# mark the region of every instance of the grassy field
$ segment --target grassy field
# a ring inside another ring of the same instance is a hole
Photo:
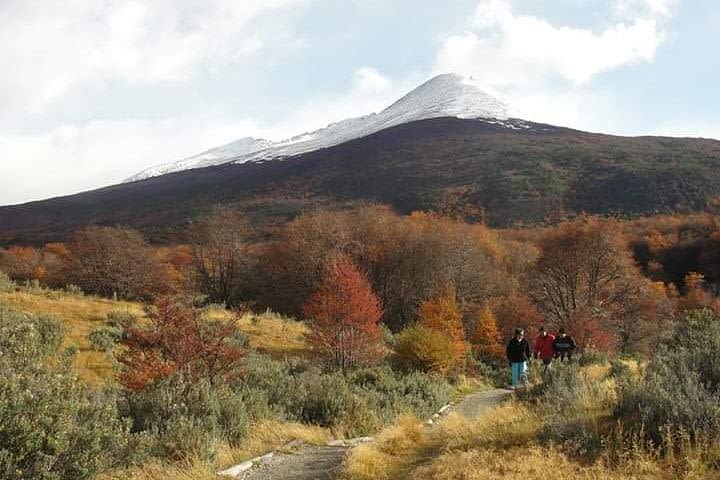
[[[81,378],[93,386],[100,387],[114,377],[113,360],[106,353],[93,350],[87,336],[94,329],[103,325],[108,313],[115,311],[128,312],[139,317],[145,316],[142,304],[48,290],[31,290],[6,293],[0,292],[0,302],[18,311],[30,314],[49,315],[61,321],[67,329],[64,346],[77,348],[75,366]],[[270,312],[259,314],[246,314],[238,321],[238,328],[250,336],[250,345],[259,351],[277,358],[307,355],[311,354],[304,341],[305,326],[300,322],[278,316]],[[214,309],[207,312],[209,318],[227,317],[229,312],[219,309]]]

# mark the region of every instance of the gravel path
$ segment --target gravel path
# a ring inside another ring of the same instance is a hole
[[[340,471],[344,458],[351,447],[345,446],[305,446],[293,452],[277,454],[236,478],[246,480],[334,480]]]
[[[450,408],[451,411],[458,413],[469,419],[474,419],[482,412],[486,410],[497,406],[507,399],[512,395],[512,391],[504,389],[496,389],[475,393],[467,396],[459,403]]]
[[[303,445],[290,452],[277,453],[234,478],[245,480],[335,480],[341,469],[344,458],[352,447],[347,445],[333,446],[319,446]],[[510,390],[496,389],[467,395],[461,402],[453,406],[448,410],[456,412],[469,419],[476,418],[482,411],[497,406],[513,394]]]

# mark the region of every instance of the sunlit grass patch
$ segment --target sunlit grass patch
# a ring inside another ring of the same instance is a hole
[[[78,349],[74,364],[82,380],[94,386],[101,386],[113,377],[114,369],[112,361],[105,353],[93,350],[87,335],[94,329],[103,325],[109,312],[116,311],[125,311],[137,316],[144,316],[141,304],[131,302],[115,301],[92,296],[84,296],[57,291],[29,292],[16,291],[9,293],[0,293],[0,301],[18,311],[29,314],[52,316],[62,322],[67,329],[64,346]]]

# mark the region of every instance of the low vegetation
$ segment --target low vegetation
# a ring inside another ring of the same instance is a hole
[[[295,439],[314,443],[379,433],[377,442],[357,448],[346,463],[346,478],[519,478],[553,467],[562,478],[711,478],[717,475],[720,417],[720,366],[716,356],[720,343],[716,238],[720,223],[711,216],[629,222],[588,217],[533,231],[499,231],[426,212],[402,217],[382,207],[367,206],[356,210],[303,214],[268,239],[232,210],[224,207],[191,227],[184,245],[152,246],[137,232],[118,227],[94,227],[79,231],[73,241],[37,249],[17,245],[0,251],[0,301],[0,366],[5,374],[0,399],[0,475],[9,478],[210,478],[214,471]],[[486,384],[505,385],[508,375],[503,348],[515,327],[524,327],[531,338],[539,326],[570,331],[579,345],[575,363],[556,365],[549,374],[532,365],[533,387],[483,419],[468,422],[452,415],[430,429],[422,422],[450,400]]]
[[[720,317],[708,310],[697,310],[686,315],[672,339],[661,344],[656,355],[639,371],[635,362],[614,360],[610,363],[557,365],[541,383],[539,371],[535,372],[536,383],[527,394],[471,422],[452,414],[432,428],[425,428],[420,419],[410,416],[402,417],[379,434],[376,442],[356,448],[347,459],[343,479],[352,480],[408,478],[421,479],[481,479],[490,478],[519,479],[550,470],[559,478],[615,480],[631,478],[653,480],[720,478],[717,453],[720,446],[717,424],[720,404],[714,379],[718,371],[712,358],[718,347]]]

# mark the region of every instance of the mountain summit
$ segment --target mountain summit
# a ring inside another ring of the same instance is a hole
[[[464,119],[482,118],[503,120],[508,118],[508,108],[503,102],[485,93],[467,79],[455,74],[442,74],[431,79],[416,88],[379,113],[343,120],[316,131],[305,133],[277,142],[246,137],[223,146],[211,149],[194,156],[149,168],[127,179],[126,183],[175,172],[233,162],[238,163],[288,157],[336,145],[398,125],[420,120],[443,117],[454,117]]]

